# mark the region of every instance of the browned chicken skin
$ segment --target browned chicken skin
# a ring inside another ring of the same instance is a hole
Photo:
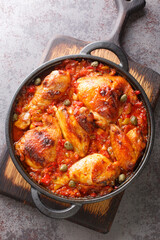
[[[128,132],[127,135],[123,133],[121,129],[117,126],[113,124],[112,123],[110,130],[111,141],[111,145],[113,150],[113,152],[116,158],[119,163],[120,167],[127,171],[133,169],[140,154],[142,150],[145,146],[144,140],[138,128],[136,127]]]
[[[65,72],[61,70],[62,71],[52,71],[44,80],[40,86],[38,86],[34,96],[30,102],[26,107],[25,105],[24,111],[19,117],[17,121],[15,122],[15,126],[21,129],[25,129],[30,125],[31,121],[39,121],[44,110],[51,104],[53,100],[60,98],[65,92],[69,86],[70,84],[70,76],[68,72]]]
[[[120,128],[113,124],[112,123],[110,130],[111,144],[116,161],[114,163],[101,154],[95,154],[89,155],[72,165],[69,171],[69,176],[76,181],[81,183],[90,185],[101,184],[105,182],[110,185],[118,176],[122,169],[126,171],[133,169],[135,165],[140,153],[145,146],[144,141],[137,127],[129,131],[127,135],[122,132]]]
[[[139,128],[137,127],[134,128],[127,133],[126,135],[129,139],[134,150],[136,157],[137,160],[138,156],[139,158],[142,151],[145,147],[146,144],[143,137],[141,132]]]
[[[115,76],[105,75],[103,76],[85,77],[78,79],[78,96],[79,100],[83,102],[85,106],[94,112],[98,113],[101,117],[105,118],[105,119],[108,123],[113,122],[115,121],[122,112],[122,107],[121,107],[119,99],[121,95],[127,92],[130,96],[133,102],[134,101],[138,98],[136,96],[132,94],[133,91],[131,87],[125,79],[119,76]],[[98,116],[97,113],[96,116]]]
[[[72,112],[72,108],[67,108],[63,106],[60,106],[57,111],[56,114],[59,124],[63,134],[64,138],[71,143],[72,143],[73,146],[75,151],[79,154],[79,156],[83,157],[87,154],[89,145],[89,141],[90,141],[89,137],[87,133],[79,124]]]
[[[91,134],[93,131],[95,126],[94,125],[94,116],[92,112],[90,111],[85,107],[81,107],[74,115],[76,119],[79,124],[86,132]]]
[[[37,127],[33,129],[27,131],[18,142],[15,143],[15,148],[17,153],[20,157],[20,159],[26,163],[29,166],[34,169],[38,169],[45,166],[48,162],[52,162],[55,161],[57,153],[56,151],[56,147],[58,142],[58,140],[62,138],[61,131],[58,124],[56,119],[46,114],[43,117],[43,126],[41,127]]]
[[[117,163],[113,163],[108,159],[104,156],[100,154],[93,154],[87,156],[71,166],[69,170],[69,174],[70,178],[74,180],[83,184],[93,185],[100,184],[109,184],[117,178],[120,172],[120,168],[119,168]]]

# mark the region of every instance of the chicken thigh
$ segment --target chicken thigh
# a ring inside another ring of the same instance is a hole
[[[60,106],[57,111],[56,114],[59,124],[63,134],[64,138],[68,141],[73,145],[74,149],[78,154],[80,157],[84,157],[87,154],[89,145],[90,139],[86,131],[81,127],[76,119],[76,117],[71,113],[72,109],[71,108],[67,108],[64,106]]]
[[[135,152],[136,158],[140,157],[140,153],[141,154],[143,149],[145,148],[146,144],[146,143],[140,130],[138,127],[135,127],[126,134],[130,141]]]
[[[70,178],[82,184],[92,185],[101,184],[108,184],[108,185],[117,178],[120,172],[120,169],[117,162],[113,163],[107,158],[104,156],[100,154],[91,154],[93,155],[89,155],[72,165],[69,170],[69,174]]]
[[[48,162],[52,162],[55,161],[57,153],[56,154],[56,149],[58,142],[58,140],[62,138],[62,136],[61,131],[57,122],[56,118],[46,114],[43,117],[43,126],[39,127],[26,131],[19,141],[15,143],[15,146],[16,154],[21,157],[19,158],[23,161],[30,167],[34,169],[38,169],[45,166]]]
[[[112,124],[110,128],[111,145],[113,150],[114,155],[122,168],[127,171],[133,169],[141,152],[145,147],[145,145],[146,145],[142,136],[141,135],[140,131],[137,127],[131,130],[126,134],[117,126],[113,124]]]
[[[48,76],[46,76],[44,80],[40,86],[38,86],[34,96],[27,106],[24,107],[24,109],[23,113],[19,116],[17,121],[15,122],[15,126],[21,129],[26,129],[30,124],[32,120],[34,121],[38,121],[41,119],[43,112],[52,102],[52,101],[57,99],[61,97],[65,92],[69,86],[70,84],[70,74],[67,72],[60,70],[58,71],[56,70],[51,72]]]
[[[78,79],[78,96],[79,100],[83,102],[85,106],[94,112],[98,113],[100,116],[104,118],[104,124],[107,120],[108,123],[116,121],[120,114],[122,113],[123,109],[122,105],[120,102],[120,96],[126,93],[128,95],[129,95],[133,102],[137,99],[136,95],[132,93],[134,92],[133,91],[131,87],[125,79],[119,76],[115,76],[105,75],[103,76],[99,76],[85,77]],[[101,121],[102,123],[102,119],[101,117]]]

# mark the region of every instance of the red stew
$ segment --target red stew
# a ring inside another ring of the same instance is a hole
[[[131,174],[135,167],[145,148],[147,140],[147,117],[146,110],[142,102],[138,97],[141,93],[137,90],[133,90],[126,80],[121,79],[115,69],[98,62],[93,62],[86,60],[78,61],[69,59],[64,61],[52,70],[58,71],[61,76],[65,73],[69,74],[71,82],[63,94],[59,89],[53,92],[49,89],[46,95],[43,96],[45,107],[40,107],[40,111],[37,107],[42,97],[43,91],[38,89],[50,87],[48,80],[41,79],[41,83],[36,86],[34,83],[24,87],[17,99],[17,103],[14,110],[13,131],[13,139],[16,153],[20,158],[31,178],[52,192],[64,196],[77,198],[89,196],[91,197],[102,196],[116,189],[119,185],[123,181]],[[61,131],[59,139],[50,139],[50,132],[45,133],[46,126],[43,120],[43,116],[57,118],[56,110],[63,107],[62,114],[66,111],[67,116],[72,117],[77,125],[81,132],[85,134],[87,140],[83,140],[82,136],[78,134],[71,123],[67,123],[68,131],[76,135],[80,143],[88,141],[87,149],[84,153],[77,150],[77,146],[74,146],[74,141],[68,141],[68,135],[60,124]],[[71,167],[86,157],[96,154],[105,158],[96,164],[96,159],[90,166],[87,162],[79,169],[79,173],[87,166],[93,167],[92,173],[87,169],[88,178],[85,183],[83,176],[76,176],[75,168],[70,172]],[[125,165],[124,154],[129,148],[132,152],[129,165]],[[33,137],[29,140],[33,143],[33,148],[27,137],[26,133],[35,130]],[[53,154],[54,150],[56,155],[54,160],[48,158],[48,154]],[[97,98],[88,99],[94,90]],[[66,142],[70,142],[70,148],[65,146]],[[52,146],[53,151],[48,153],[46,149],[51,149]],[[103,182],[98,179],[103,178],[102,175],[105,175]],[[116,151],[120,152],[121,157],[120,159]],[[105,84],[105,78],[108,83],[107,88]],[[85,87],[85,77],[88,83]],[[86,89],[86,97],[83,88]],[[103,83],[98,83],[97,79]],[[111,130],[111,125],[114,130]],[[117,141],[117,138],[122,139]],[[23,116],[24,113],[28,115]],[[95,86],[98,86],[95,90]]]

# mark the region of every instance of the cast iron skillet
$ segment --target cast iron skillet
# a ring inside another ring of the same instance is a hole
[[[99,202],[112,197],[119,193],[129,186],[130,184],[141,171],[147,160],[150,154],[153,143],[154,133],[154,122],[152,110],[148,99],[144,91],[140,85],[128,72],[128,63],[127,58],[123,50],[117,45],[114,42],[118,43],[118,41],[121,31],[123,25],[129,14],[145,6],[145,0],[132,0],[128,1],[124,0],[115,0],[118,7],[118,17],[116,26],[112,33],[112,37],[107,41],[101,41],[92,43],[83,48],[79,55],[73,55],[65,56],[57,58],[45,63],[32,72],[24,81],[19,88],[15,94],[12,100],[9,110],[6,122],[6,138],[11,157],[13,162],[20,173],[24,178],[31,186],[31,192],[33,200],[38,209],[44,214],[50,217],[55,218],[67,218],[77,213],[83,204]],[[122,184],[118,188],[112,192],[106,195],[100,197],[90,198],[73,199],[59,196],[50,192],[31,179],[29,175],[25,170],[22,165],[20,160],[15,154],[13,142],[12,137],[12,122],[13,110],[15,103],[16,99],[24,85],[28,85],[30,83],[38,76],[44,75],[46,71],[47,72],[53,70],[53,67],[58,64],[65,59],[72,59],[79,60],[84,59],[94,61],[96,60],[116,69],[119,74],[127,79],[134,89],[140,90],[141,94],[140,97],[146,107],[148,120],[148,140],[146,148],[142,157],[138,165],[131,176]],[[41,200],[39,194],[44,194],[44,195],[59,201],[70,203],[72,205],[68,208],[63,210],[56,210],[49,208],[43,204]],[[94,49],[107,49],[115,53],[118,57],[121,63],[118,65],[110,61],[103,58],[97,57],[90,54]]]

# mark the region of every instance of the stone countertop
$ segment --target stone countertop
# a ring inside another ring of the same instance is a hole
[[[98,1],[92,0],[85,1],[75,0],[15,0],[1,0],[0,9],[0,56],[1,60],[0,69],[1,76],[0,81],[0,154],[5,146],[4,125],[5,119],[8,108],[13,95],[18,86],[31,71],[38,66],[40,59],[48,41],[52,38],[58,35],[66,35],[87,41],[105,40],[113,27],[116,19],[117,12],[114,0],[102,0]],[[113,240],[156,240],[160,239],[160,192],[158,188],[160,180],[160,153],[159,149],[160,135],[160,98],[155,111],[156,129],[156,133],[153,151],[147,165],[137,180],[126,190],[117,213],[110,232],[104,235],[64,220],[58,220],[50,219],[41,214],[37,209],[24,205],[24,204],[0,195],[0,240],[23,240],[30,240],[35,239],[42,240],[79,240],[83,239],[92,240],[112,239]],[[130,57],[136,61],[160,73],[159,62],[160,64],[160,1],[156,0],[152,1],[146,0],[146,6],[144,10],[131,16],[127,24],[122,40],[122,45]]]

